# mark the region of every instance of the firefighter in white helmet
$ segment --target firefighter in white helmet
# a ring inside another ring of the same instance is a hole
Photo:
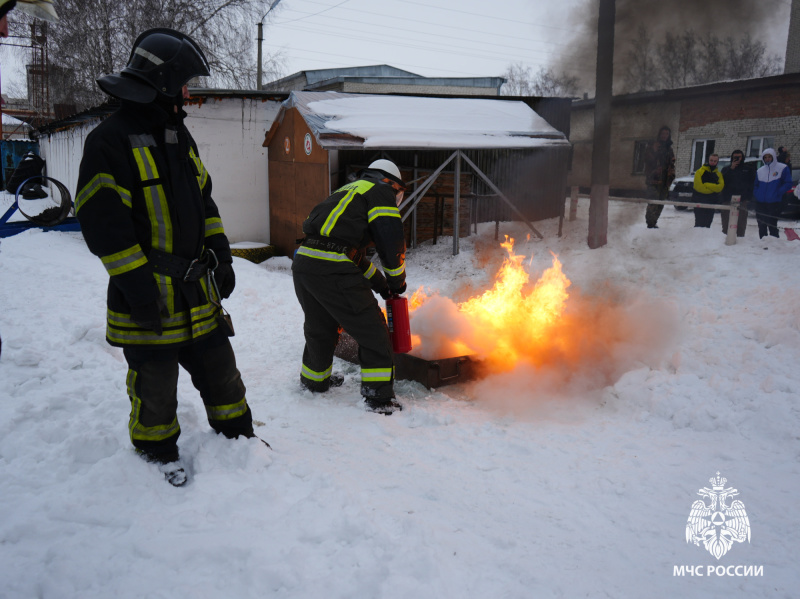
[[[303,224],[304,241],[296,253],[292,267],[296,294],[305,314],[304,333],[306,342],[303,354],[300,383],[311,391],[322,392],[343,383],[342,377],[331,372],[332,364],[341,326],[358,343],[361,368],[361,392],[368,410],[388,415],[403,408],[396,400],[393,388],[394,375],[392,346],[385,320],[372,291],[386,298],[406,291],[404,230],[398,206],[402,200],[405,187],[398,167],[391,161],[383,159],[372,162],[354,181],[343,186],[314,208]],[[383,274],[365,257],[365,250],[374,243],[383,268]]]
[[[0,38],[9,37],[7,15],[12,9],[17,8],[37,18],[53,22],[57,21],[58,17],[53,4],[52,0],[0,0]]]

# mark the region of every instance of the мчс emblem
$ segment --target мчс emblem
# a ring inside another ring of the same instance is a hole
[[[709,479],[712,485],[711,489],[705,487],[699,490],[698,494],[705,499],[693,502],[686,528],[686,543],[692,542],[699,547],[701,541],[705,547],[718,560],[729,551],[734,542],[750,541],[750,523],[743,504],[741,500],[728,501],[740,493],[732,487],[725,488],[726,479],[717,472],[716,477]]]

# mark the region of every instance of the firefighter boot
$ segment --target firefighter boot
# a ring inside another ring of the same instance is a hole
[[[366,407],[367,411],[382,414],[387,416],[403,409],[402,405],[393,398],[381,399],[365,398]]]

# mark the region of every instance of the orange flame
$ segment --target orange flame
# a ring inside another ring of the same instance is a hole
[[[530,278],[522,264],[524,256],[515,254],[513,249],[514,241],[506,236],[506,241],[500,245],[509,253],[501,267],[492,288],[457,305],[458,321],[447,334],[447,356],[477,354],[495,371],[511,370],[521,360],[537,362],[535,348],[541,346],[564,313],[568,296],[567,289],[571,283],[562,271],[561,264],[553,253],[553,267],[547,268],[531,289]],[[421,288],[411,296],[409,303],[410,311],[422,306],[430,299]],[[426,334],[421,332],[411,338],[416,349],[425,341]]]

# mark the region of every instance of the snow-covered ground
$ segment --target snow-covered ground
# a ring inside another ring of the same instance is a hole
[[[176,489],[133,453],[127,435],[128,405],[123,354],[104,341],[106,273],[77,233],[29,231],[3,240],[0,249],[0,480],[0,596],[7,598],[227,598],[300,597],[304,598],[797,597],[800,577],[797,559],[800,440],[800,278],[797,273],[800,242],[758,239],[753,221],[739,244],[726,247],[717,216],[712,229],[693,229],[692,215],[666,207],[658,230],[645,229],[643,206],[611,204],[608,245],[593,251],[586,246],[588,209],[583,199],[577,222],[567,222],[559,239],[555,220],[537,224],[546,239],[517,244],[535,278],[550,265],[555,252],[571,282],[569,310],[583,314],[583,325],[570,333],[586,345],[579,361],[556,361],[536,371],[523,368],[476,383],[430,391],[416,383],[398,382],[397,392],[406,409],[388,418],[363,411],[356,367],[336,359],[335,369],[346,374],[345,386],[320,396],[301,390],[298,380],[302,345],[302,314],[294,295],[288,258],[272,258],[259,266],[236,258],[237,289],[226,303],[238,331],[232,340],[260,435],[272,445],[272,452],[254,440],[229,441],[210,432],[202,404],[184,372],[179,383],[180,446],[191,481]],[[461,255],[452,257],[450,238],[408,253],[409,288],[422,285],[455,297],[484,289],[505,253],[493,240],[493,224],[463,242]],[[720,560],[685,539],[686,522],[697,493],[717,471],[737,490],[749,516],[752,540],[736,543]],[[507,222],[500,231],[524,240],[527,228]],[[692,566],[693,575],[675,576],[677,566]]]

